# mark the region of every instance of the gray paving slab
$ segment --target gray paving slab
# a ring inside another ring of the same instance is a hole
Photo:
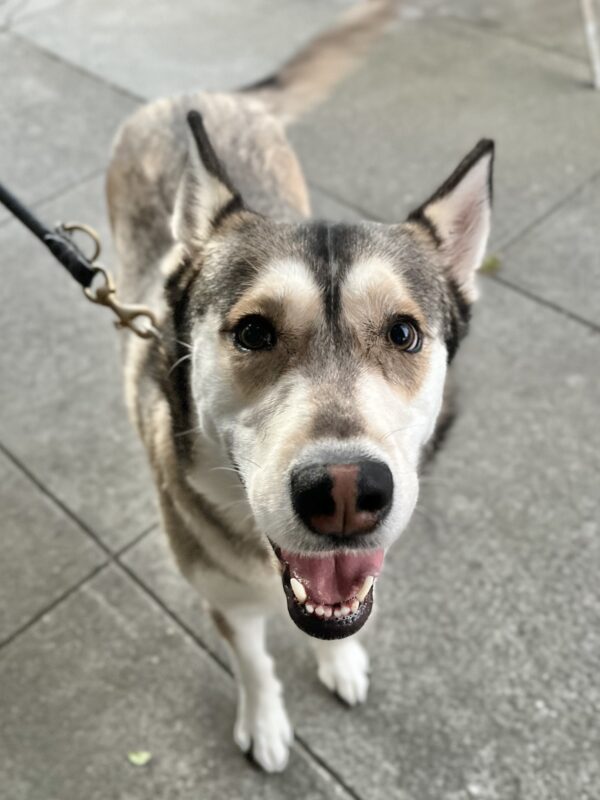
[[[4,454],[0,452],[0,506],[2,510],[2,557],[0,561],[0,642],[6,640],[88,575],[105,560],[105,555],[84,532],[54,505]]]
[[[540,47],[561,51],[578,58],[586,58],[586,53],[581,16],[577,2],[565,2],[565,0],[409,0],[401,6],[401,13],[407,18],[419,18],[423,16],[436,15],[475,25],[493,34],[512,37]]]
[[[335,221],[356,222],[365,219],[369,219],[369,215],[361,209],[349,207],[341,200],[317,188],[309,187],[312,213],[312,217],[316,219],[323,219]]]
[[[0,74],[2,122],[0,129],[0,180],[28,203],[35,203],[59,192],[97,171],[105,164],[111,140],[119,123],[136,106],[130,97],[112,90],[103,83],[66,66],[54,57],[44,54],[26,42],[5,33],[0,33]],[[2,207],[0,211],[0,223],[8,216]]]
[[[202,798],[268,798],[296,797],[317,800],[348,797],[327,774],[298,751],[286,775],[266,777],[244,760],[231,741],[235,694],[232,680],[114,567],[109,567],[20,637],[4,652],[0,666],[2,713],[0,774],[3,796],[16,800],[103,800],[108,798],[184,800]],[[152,760],[143,768],[128,762],[128,753],[142,750],[152,753]]]
[[[600,217],[600,179],[595,178],[526,235],[518,240],[501,255],[500,277],[600,327],[600,232],[597,222]]]
[[[472,332],[457,363],[463,413],[423,483],[422,499],[411,526],[391,553],[378,592],[379,613],[367,635],[373,666],[371,697],[363,709],[347,710],[330,698],[318,683],[308,648],[280,624],[273,643],[297,732],[359,795],[369,799],[428,800],[521,800],[592,800],[600,794],[600,731],[597,725],[600,702],[597,667],[600,662],[600,556],[598,476],[600,467],[600,440],[594,421],[600,400],[597,366],[600,355],[600,337],[589,329],[486,279]],[[219,646],[190,589],[178,579],[162,540],[150,537],[127,552],[127,562],[213,649]]]
[[[138,94],[148,97],[202,88],[217,89],[237,88],[264,77],[318,31],[329,23],[348,3],[341,0],[307,4],[304,0],[256,0],[240,3],[235,0],[205,0],[200,5],[190,0],[174,3],[163,0],[149,4],[143,0],[112,0],[91,4],[68,0],[49,6],[47,0],[31,0],[20,21],[14,21],[13,28],[32,41],[70,61]]]
[[[0,249],[2,266],[0,332],[3,345],[0,357],[0,439],[40,480],[110,547],[120,548],[155,521],[156,511],[144,453],[125,415],[118,348],[120,333],[115,332],[110,313],[86,302],[80,289],[35,238],[14,221],[0,227]],[[38,209],[40,214],[48,223],[76,218],[97,228],[107,248],[104,263],[113,264],[103,200],[103,177],[88,182]]]
[[[585,67],[562,57],[537,51],[521,44],[435,21],[405,23],[376,48],[367,64],[341,86],[334,96],[290,131],[311,182],[387,221],[399,221],[435,189],[481,136],[492,137],[498,142],[493,246],[515,236],[593,173],[600,162],[595,136],[589,134],[600,126],[600,97],[584,87]]]

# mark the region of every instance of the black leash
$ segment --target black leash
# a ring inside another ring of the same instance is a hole
[[[49,249],[52,254],[82,287],[87,298],[92,302],[109,307],[118,317],[115,325],[120,328],[127,327],[142,338],[159,337],[156,320],[152,311],[147,307],[120,303],[116,298],[113,278],[107,270],[96,262],[101,250],[99,235],[89,226],[78,223],[60,224],[54,229],[49,229],[24,206],[4,185],[0,182],[0,202]],[[93,255],[88,258],[76,244],[72,234],[78,231],[84,233],[90,238],[94,246]],[[133,322],[140,317],[146,317],[148,324],[141,328]],[[94,290],[92,284],[99,275],[104,281]]]

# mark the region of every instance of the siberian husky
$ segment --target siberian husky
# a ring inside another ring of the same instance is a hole
[[[369,0],[356,8],[269,79],[239,92],[195,94],[152,102],[125,122],[116,140],[107,186],[111,222],[120,264],[120,291],[125,300],[151,305],[160,320],[161,339],[142,340],[131,337],[124,351],[127,402],[152,466],[165,529],[180,570],[205,601],[231,652],[240,691],[234,741],[268,772],[285,768],[293,735],[273,663],[265,647],[265,624],[271,614],[282,611],[312,641],[321,682],[351,705],[365,701],[368,687],[368,656],[356,636],[371,614],[386,552],[406,527],[417,502],[420,466],[446,421],[447,370],[465,333],[490,226],[493,142],[482,139],[434,194],[398,224],[339,224],[312,219],[306,182],[286,136],[285,126],[326,94],[364,52],[393,12],[392,3]]]

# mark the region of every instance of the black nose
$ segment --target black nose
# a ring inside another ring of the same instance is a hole
[[[342,536],[372,532],[383,519],[391,506],[393,495],[393,478],[390,470],[385,463],[375,460],[363,460],[355,463],[329,464],[316,463],[294,468],[291,477],[291,497],[294,510],[307,527],[316,533]]]

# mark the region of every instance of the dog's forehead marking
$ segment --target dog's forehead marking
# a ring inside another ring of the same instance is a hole
[[[407,282],[397,268],[383,255],[357,259],[349,268],[341,290],[343,312],[350,322],[357,324],[368,322],[372,324],[382,324],[386,317],[395,314],[405,314],[413,317],[425,328],[427,324],[423,310],[413,297]]]
[[[287,323],[295,327],[305,326],[318,315],[321,295],[318,285],[308,266],[299,259],[292,257],[272,260],[258,272],[256,279],[231,310],[229,316],[240,318],[246,314],[259,313],[268,306],[279,305],[285,315]]]
[[[297,258],[275,259],[261,272],[258,280],[254,285],[254,289],[268,291],[274,296],[285,300],[288,296],[298,297],[304,297],[309,299],[318,298],[319,294],[319,289],[316,282],[307,265]]]

